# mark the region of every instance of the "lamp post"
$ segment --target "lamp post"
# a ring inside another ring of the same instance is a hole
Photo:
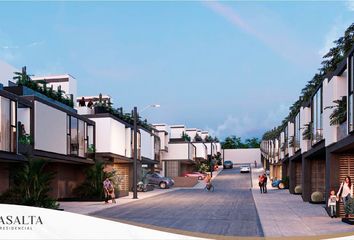
[[[137,133],[138,129],[137,128],[138,116],[137,107],[134,107],[133,114],[133,121],[134,119],[133,130],[134,139],[133,146],[134,150],[133,155],[133,199],[138,199],[137,188],[137,144],[138,146],[137,139]],[[157,108],[161,106],[158,104],[151,104],[153,105],[149,105],[143,108],[141,111],[142,112],[151,107],[153,107]]]
[[[137,199],[138,198],[137,193],[137,122],[138,118],[137,107],[134,107],[133,113],[133,117],[134,121],[133,128],[134,140],[133,144],[134,148],[133,159],[133,195],[133,199]]]

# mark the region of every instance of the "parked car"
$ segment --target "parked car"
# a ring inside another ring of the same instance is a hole
[[[223,168],[225,169],[229,168],[232,169],[233,167],[233,162],[228,160],[226,160],[225,162],[224,160]]]
[[[280,179],[276,180],[275,179],[272,183],[272,187],[277,187],[279,189],[284,189],[285,187],[285,186],[282,180]]]
[[[189,177],[195,177],[199,179],[197,180],[203,180],[206,176],[205,174],[197,172],[192,172],[190,173],[186,173],[182,176]]]
[[[160,188],[165,189],[173,186],[174,184],[174,180],[168,177],[164,177],[162,176],[158,173],[149,173],[145,176],[148,183],[148,184],[155,185],[159,186]]]
[[[250,167],[246,165],[240,167],[240,172],[243,173],[249,173],[250,171]]]

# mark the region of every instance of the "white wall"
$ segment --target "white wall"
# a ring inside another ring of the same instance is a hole
[[[261,153],[259,148],[252,148],[248,149],[224,149],[222,152],[222,154],[224,161],[229,160],[233,162],[234,164],[253,163],[256,161],[259,163],[261,162]]]
[[[301,136],[300,137],[300,144],[301,152],[303,153],[309,150],[308,148],[308,144],[309,140],[304,140],[303,137],[303,133],[305,130],[305,124],[308,124],[311,120],[311,108],[309,107],[301,107],[300,110],[300,126],[301,124],[300,132]]]
[[[140,129],[141,137],[141,156],[146,158],[153,159],[154,159],[154,145],[153,136],[148,132],[142,129]]]
[[[129,157],[133,157],[132,154],[132,142],[131,144],[132,138],[132,129],[128,127],[129,128],[125,128],[125,154],[126,152],[125,156],[131,158]]]
[[[168,152],[164,152],[162,156],[162,160],[185,160],[189,158],[188,145],[192,145],[189,143],[171,143],[173,144],[168,144]]]
[[[197,129],[186,129],[186,133],[191,139],[191,141],[194,141],[194,139],[197,133]]]
[[[326,107],[335,105],[334,100],[340,100],[343,96],[347,96],[347,70],[340,76],[334,76],[328,83],[327,78],[323,83],[323,108],[324,106],[323,115],[323,134],[325,141],[325,145],[327,146],[337,141],[337,126],[331,126],[329,117],[335,109],[325,109]]]
[[[170,138],[181,138],[183,132],[185,132],[185,128],[184,126],[178,127],[172,127],[171,125],[170,132]]]
[[[46,105],[35,100],[35,126],[35,134],[34,138],[35,144],[35,149],[40,150],[63,154],[67,154],[67,125],[66,127],[67,119],[67,115],[66,113]]]
[[[197,142],[199,143],[193,143],[193,144],[196,148],[196,157],[198,158],[202,158],[207,159],[207,149],[205,145],[203,144],[205,143],[199,142],[201,143]]]
[[[125,152],[126,148],[125,139],[126,134],[125,125],[111,118],[107,117],[108,118],[92,118],[90,119],[96,122],[96,153],[104,152],[108,152],[120,155],[125,157]]]
[[[294,152],[293,151],[293,147],[290,147],[290,140],[294,135],[294,123],[290,122],[288,122],[288,149],[289,157],[293,156]]]

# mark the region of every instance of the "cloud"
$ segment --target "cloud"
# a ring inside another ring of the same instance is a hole
[[[265,113],[263,118],[256,114],[251,115],[247,114],[240,114],[240,116],[235,116],[231,115],[226,118],[223,122],[214,128],[206,127],[206,128],[212,136],[216,136],[222,138],[227,136],[234,135],[244,138],[256,137],[260,137],[264,132],[273,128],[277,126],[281,123],[282,118],[287,115],[289,110],[289,106],[282,104],[275,109],[273,109]]]
[[[347,9],[350,11],[354,11],[354,0],[348,0],[346,3]]]
[[[346,22],[339,18],[337,18],[327,33],[324,38],[324,42],[323,46],[318,52],[321,58],[322,57],[328,52],[330,48],[334,47],[335,44],[333,42],[343,35],[346,29],[350,24],[349,22]]]
[[[261,14],[256,14],[256,10],[254,15],[249,15],[245,18],[238,14],[235,9],[230,7],[226,4],[215,1],[207,1],[202,3],[217,14],[223,17],[236,27],[241,30],[254,37],[270,49],[274,51],[280,57],[300,66],[308,67],[309,63],[313,64],[316,59],[317,61],[316,54],[312,49],[308,47],[304,41],[298,37],[298,34],[294,34],[290,32],[291,27],[283,25],[283,21],[275,16],[275,14],[266,9],[262,9]]]
[[[45,43],[45,41],[35,41],[33,42],[32,42],[28,44],[27,43],[27,47],[35,47],[41,45]]]

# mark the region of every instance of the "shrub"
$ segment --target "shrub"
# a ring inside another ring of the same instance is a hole
[[[311,201],[314,202],[322,202],[324,199],[323,193],[321,192],[315,191],[317,192],[313,192],[311,195]]]
[[[104,172],[104,162],[96,162],[95,164],[86,170],[86,177],[85,181],[81,185],[74,189],[74,194],[79,196],[79,198],[86,200],[102,200],[104,197],[103,181],[108,177],[113,184],[115,191],[117,197],[119,190],[119,184],[121,180],[114,170],[110,172]]]
[[[57,209],[59,205],[56,200],[49,197],[50,183],[54,176],[53,172],[44,171],[46,164],[45,160],[39,159],[30,159],[28,163],[24,164],[24,166],[19,170],[15,176],[14,183],[15,181],[14,187],[12,187],[7,191],[0,196],[0,202],[4,203],[25,205],[30,206],[49,208]]]
[[[301,185],[297,185],[294,190],[295,193],[297,194],[301,194],[302,192],[302,186]]]

